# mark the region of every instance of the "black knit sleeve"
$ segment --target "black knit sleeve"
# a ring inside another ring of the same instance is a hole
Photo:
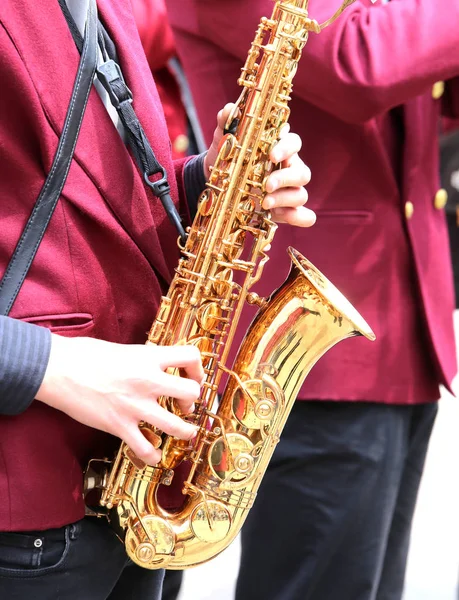
[[[0,414],[9,415],[16,415],[26,410],[34,399],[43,379],[49,359],[51,344],[51,334],[48,329],[7,317],[0,316]]]

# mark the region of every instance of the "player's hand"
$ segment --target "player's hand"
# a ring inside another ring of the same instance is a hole
[[[314,224],[316,219],[315,213],[304,206],[309,196],[304,186],[308,184],[311,178],[311,172],[299,156],[302,142],[298,134],[290,133],[288,125],[282,130],[281,138],[271,151],[270,160],[280,167],[270,174],[266,183],[266,195],[263,201],[263,208],[271,211],[272,217],[275,221],[303,227],[308,227]],[[219,113],[217,119],[217,128],[215,129],[213,141],[209,149],[204,162],[205,174],[207,178],[210,174],[210,168],[215,162],[226,121],[234,105],[228,104]]]
[[[147,464],[153,465],[160,461],[161,453],[143,435],[138,427],[139,421],[144,421],[175,437],[186,440],[195,437],[197,428],[159,405],[157,399],[162,396],[174,397],[182,412],[186,414],[192,410],[194,402],[198,399],[204,374],[199,351],[191,346],[122,345],[88,338],[66,338],[53,334],[50,358],[43,382],[38,391],[36,399],[62,411],[81,423],[112,434],[124,440],[139,458]],[[186,372],[187,378],[165,373],[169,367],[180,368]]]

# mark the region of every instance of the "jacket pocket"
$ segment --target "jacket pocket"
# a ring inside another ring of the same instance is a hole
[[[23,317],[21,320],[48,328],[53,332],[61,334],[67,337],[78,337],[86,335],[94,326],[93,316],[88,313],[65,313],[67,314],[53,315],[44,315]]]
[[[327,210],[317,209],[315,211],[317,215],[317,222],[329,220],[341,221],[343,225],[353,224],[354,225],[363,225],[372,223],[374,220],[374,212],[363,210]]]
[[[0,576],[30,577],[37,576],[50,572],[60,567],[64,562],[69,550],[70,542],[70,529],[75,526],[71,525],[63,528],[41,532],[0,532]]]

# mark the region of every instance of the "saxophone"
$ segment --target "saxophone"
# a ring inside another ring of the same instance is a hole
[[[162,461],[154,467],[144,464],[123,441],[114,461],[92,460],[86,473],[86,489],[97,488],[99,501],[126,546],[127,554],[136,564],[149,569],[182,569],[206,562],[226,548],[242,527],[301,385],[312,366],[331,347],[344,338],[361,335],[373,340],[375,336],[365,321],[332,284],[303,256],[290,247],[291,271],[283,285],[266,300],[249,290],[260,279],[277,226],[271,219],[269,212],[261,208],[266,178],[275,167],[268,157],[289,117],[288,103],[294,75],[310,30],[317,33],[354,0],[346,1],[336,14],[322,26],[307,17],[308,0],[278,0],[271,18],[262,18],[238,83],[244,88],[229,118],[209,180],[200,198],[197,215],[190,229],[169,292],[163,299],[146,342],[160,345],[193,344],[200,350],[205,372],[205,381],[193,414],[185,417],[200,428],[191,443],[164,434],[146,422],[139,425],[146,438],[162,450]],[[170,485],[180,464],[186,463],[189,472],[182,486],[183,505],[174,512],[161,507],[158,491]],[[229,352],[242,309],[246,302],[260,308],[242,343],[232,368],[228,364]],[[160,398],[161,405],[178,414],[173,398]],[[218,388],[227,380],[219,402]]]

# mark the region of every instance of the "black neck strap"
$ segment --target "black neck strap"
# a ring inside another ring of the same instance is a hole
[[[94,78],[97,61],[97,11],[96,0],[90,0],[89,5],[84,40],[82,39],[81,57],[63,129],[49,175],[48,175],[16,248],[0,283],[0,315],[8,315],[28,272],[54,211],[66,181],[72,160],[89,94]]]
[[[127,141],[146,184],[161,201],[168,216],[177,229],[182,245],[186,240],[186,234],[180,217],[171,198],[169,185],[166,172],[157,159],[133,107],[133,94],[126,84],[118,62],[115,45],[99,19],[98,24],[98,44],[105,62],[96,69],[98,79],[107,92],[111,102],[115,108],[124,127],[127,135]],[[67,7],[65,0],[58,0],[71,32],[78,50],[82,52],[82,37]]]

